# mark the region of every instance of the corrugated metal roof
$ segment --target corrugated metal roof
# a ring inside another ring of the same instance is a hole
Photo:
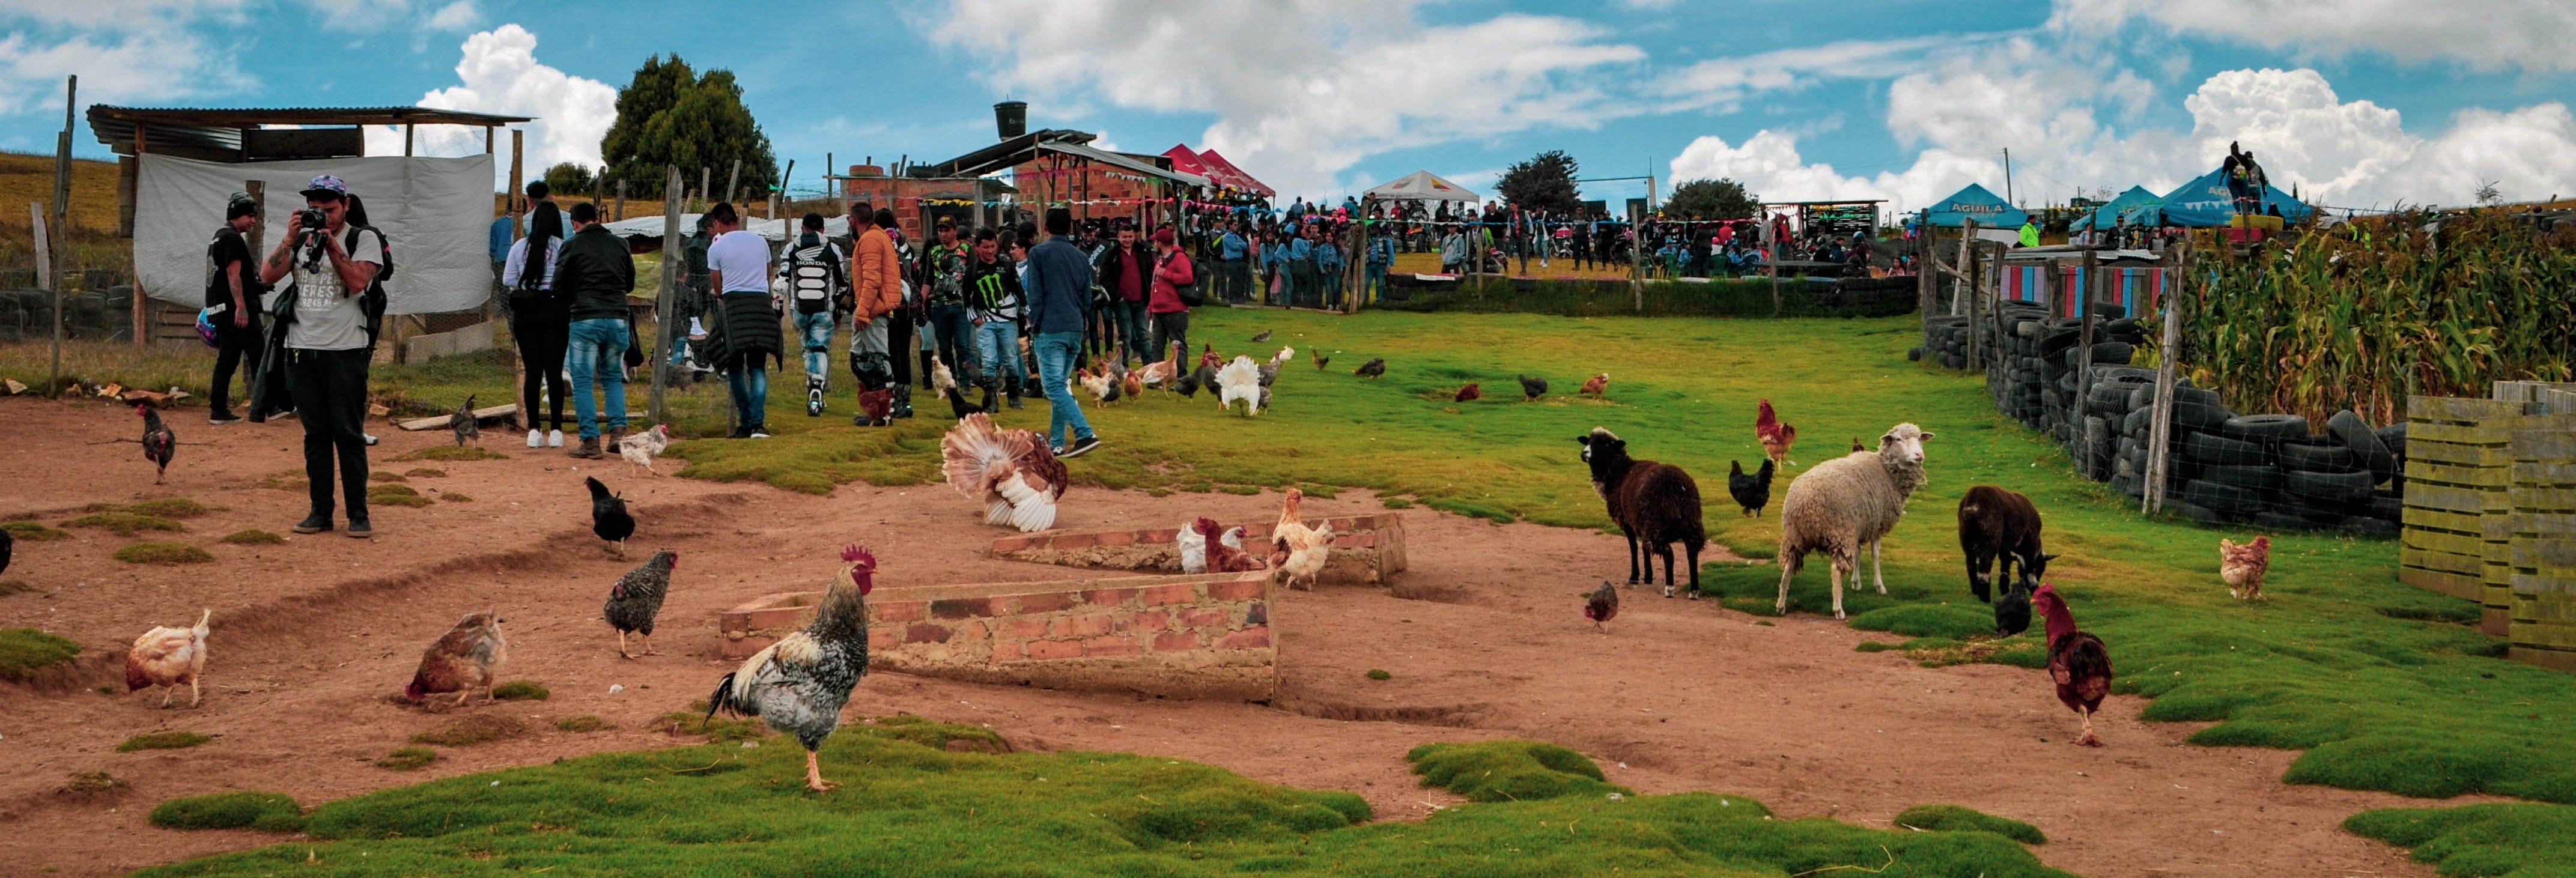
[[[184,154],[193,152],[240,153],[241,130],[269,125],[353,125],[452,124],[475,126],[500,126],[529,121],[533,118],[421,107],[171,108],[141,108],[94,104],[85,113],[96,138],[119,153],[132,154],[136,125],[147,126],[146,149]]]
[[[1165,169],[1146,161],[1088,146],[1092,135],[1074,131],[1044,130],[1001,142],[931,166],[933,172],[942,176],[979,176],[1015,166],[1040,152],[1054,152],[1075,156],[1141,174],[1194,186],[1208,186],[1207,177]]]

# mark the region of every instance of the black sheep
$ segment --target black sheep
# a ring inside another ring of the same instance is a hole
[[[1775,473],[1775,464],[1766,458],[1760,465],[1755,475],[1749,475],[1744,472],[1739,461],[1732,461],[1728,487],[1731,495],[1742,509],[1744,514],[1758,517],[1769,501],[1771,484]]]
[[[1688,554],[1690,599],[1701,597],[1698,557],[1706,542],[1699,492],[1694,479],[1678,466],[1630,458],[1626,451],[1626,443],[1606,428],[1597,428],[1576,440],[1585,446],[1582,456],[1590,468],[1595,491],[1605,499],[1609,515],[1629,540],[1632,584],[1651,582],[1653,570],[1652,555],[1660,555],[1665,567],[1664,597],[1672,598],[1675,586],[1674,559],[1670,544],[1680,541]]]
[[[2042,518],[2027,496],[1988,484],[1968,488],[1958,507],[1959,540],[1965,554],[1971,592],[1982,602],[1991,602],[1989,568],[1993,564],[1995,574],[2006,579],[2006,589],[2009,593],[2017,561],[2024,593],[2035,587],[2049,560],[2057,556],[2042,553]],[[2027,627],[2027,603],[2022,607],[2022,627]]]

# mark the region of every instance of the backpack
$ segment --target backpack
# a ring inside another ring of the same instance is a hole
[[[813,244],[799,248],[790,254],[786,276],[790,296],[798,313],[805,314],[825,313],[834,309],[835,300],[844,285],[842,269],[837,258],[837,248],[818,237]]]
[[[377,344],[383,316],[387,308],[388,300],[385,284],[395,273],[394,248],[381,230],[371,226],[352,225],[343,244],[344,249],[353,249],[360,231],[372,233],[379,239],[382,260],[379,271],[362,294],[360,303],[368,339],[368,349],[372,351]]]

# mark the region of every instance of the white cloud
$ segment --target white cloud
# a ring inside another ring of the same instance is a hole
[[[536,36],[515,23],[471,35],[462,44],[462,57],[456,68],[460,84],[426,93],[417,105],[425,107],[536,117],[521,127],[528,131],[523,156],[526,171],[530,176],[556,163],[569,161],[597,168],[602,162],[599,143],[615,119],[616,89],[602,82],[570,75],[535,60]],[[482,131],[455,126],[430,126],[419,129],[416,152],[423,155],[462,155],[482,152]],[[380,127],[367,131],[369,154],[401,154],[403,136],[399,129]],[[506,142],[496,142],[495,151],[506,150]],[[506,158],[498,170],[507,175]]]
[[[1698,137],[1669,164],[1673,183],[1702,178],[1730,178],[1742,183],[1757,197],[1775,201],[1800,200],[1885,199],[1890,212],[1906,212],[1926,206],[1969,182],[1989,182],[1989,187],[2001,191],[2003,175],[1998,156],[1964,155],[1941,150],[1924,150],[1910,168],[1902,171],[1881,171],[1874,176],[1844,176],[1828,163],[1806,163],[1797,152],[1795,136],[1765,128],[1735,146],[1716,136]]]
[[[474,0],[456,0],[432,12],[425,21],[426,28],[439,31],[453,31],[471,28],[481,20],[482,14]]]
[[[1607,43],[1596,26],[1568,18],[1510,14],[1461,25],[1425,26],[1412,16],[1417,0],[1297,0],[1285,3],[1173,4],[1136,0],[1073,5],[1049,0],[957,0],[927,29],[933,41],[968,50],[994,63],[993,86],[1059,104],[1098,99],[1121,107],[1216,115],[1198,146],[1215,148],[1286,194],[1324,194],[1348,187],[1337,175],[1368,155],[1409,147],[1554,127],[1585,127],[1640,109],[1617,102],[1602,77],[1606,69],[1640,62],[1645,54],[1635,46]]]
[[[80,100],[85,103],[147,103],[238,90],[249,85],[229,54],[209,50],[197,27],[203,21],[239,19],[242,0],[136,0],[108,3],[49,0],[0,0],[0,97],[0,114],[14,114],[47,107],[59,110],[65,75],[80,75]]]
[[[2214,36],[2275,49],[2293,47],[2330,58],[2361,50],[2380,52],[2402,61],[2453,60],[2481,70],[2517,66],[2529,72],[2576,71],[2576,52],[2569,52],[2571,35],[2576,35],[2576,4],[2563,0],[2480,0],[2456,4],[2427,4],[2413,0],[2057,0],[2051,27],[2096,34],[2113,31],[2132,19],[2146,19],[2178,32]]]
[[[1651,91],[1660,96],[1684,98],[1688,107],[1712,107],[1731,113],[1742,99],[1760,92],[1803,88],[1829,78],[1885,78],[1919,67],[1924,52],[1943,47],[1954,48],[1978,42],[1975,38],[1930,36],[1895,40],[1849,40],[1818,46],[1775,50],[1752,55],[1702,60],[1670,74],[1657,77]]]
[[[332,30],[361,33],[376,31],[397,23],[411,19],[412,5],[408,0],[303,0],[321,18],[323,26]]]

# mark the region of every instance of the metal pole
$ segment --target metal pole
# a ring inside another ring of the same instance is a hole
[[[2007,203],[2012,202],[2014,198],[2013,191],[2010,156],[2008,148],[2002,149],[2004,170],[2006,174],[2007,190]]]
[[[1765,261],[1774,305],[1773,316],[1777,317],[1782,312],[1782,302],[1779,281],[1778,265],[1780,250],[1777,228],[1767,210],[1762,211],[1763,232],[1767,250]]]
[[[652,418],[656,424],[668,422],[664,391],[669,379],[670,352],[676,348],[675,340],[682,334],[673,327],[676,271],[685,269],[685,255],[680,252],[681,191],[684,184],[677,166],[666,167],[665,205],[662,264],[656,297],[657,334],[662,338],[664,344],[652,352],[653,368],[649,405]]]

